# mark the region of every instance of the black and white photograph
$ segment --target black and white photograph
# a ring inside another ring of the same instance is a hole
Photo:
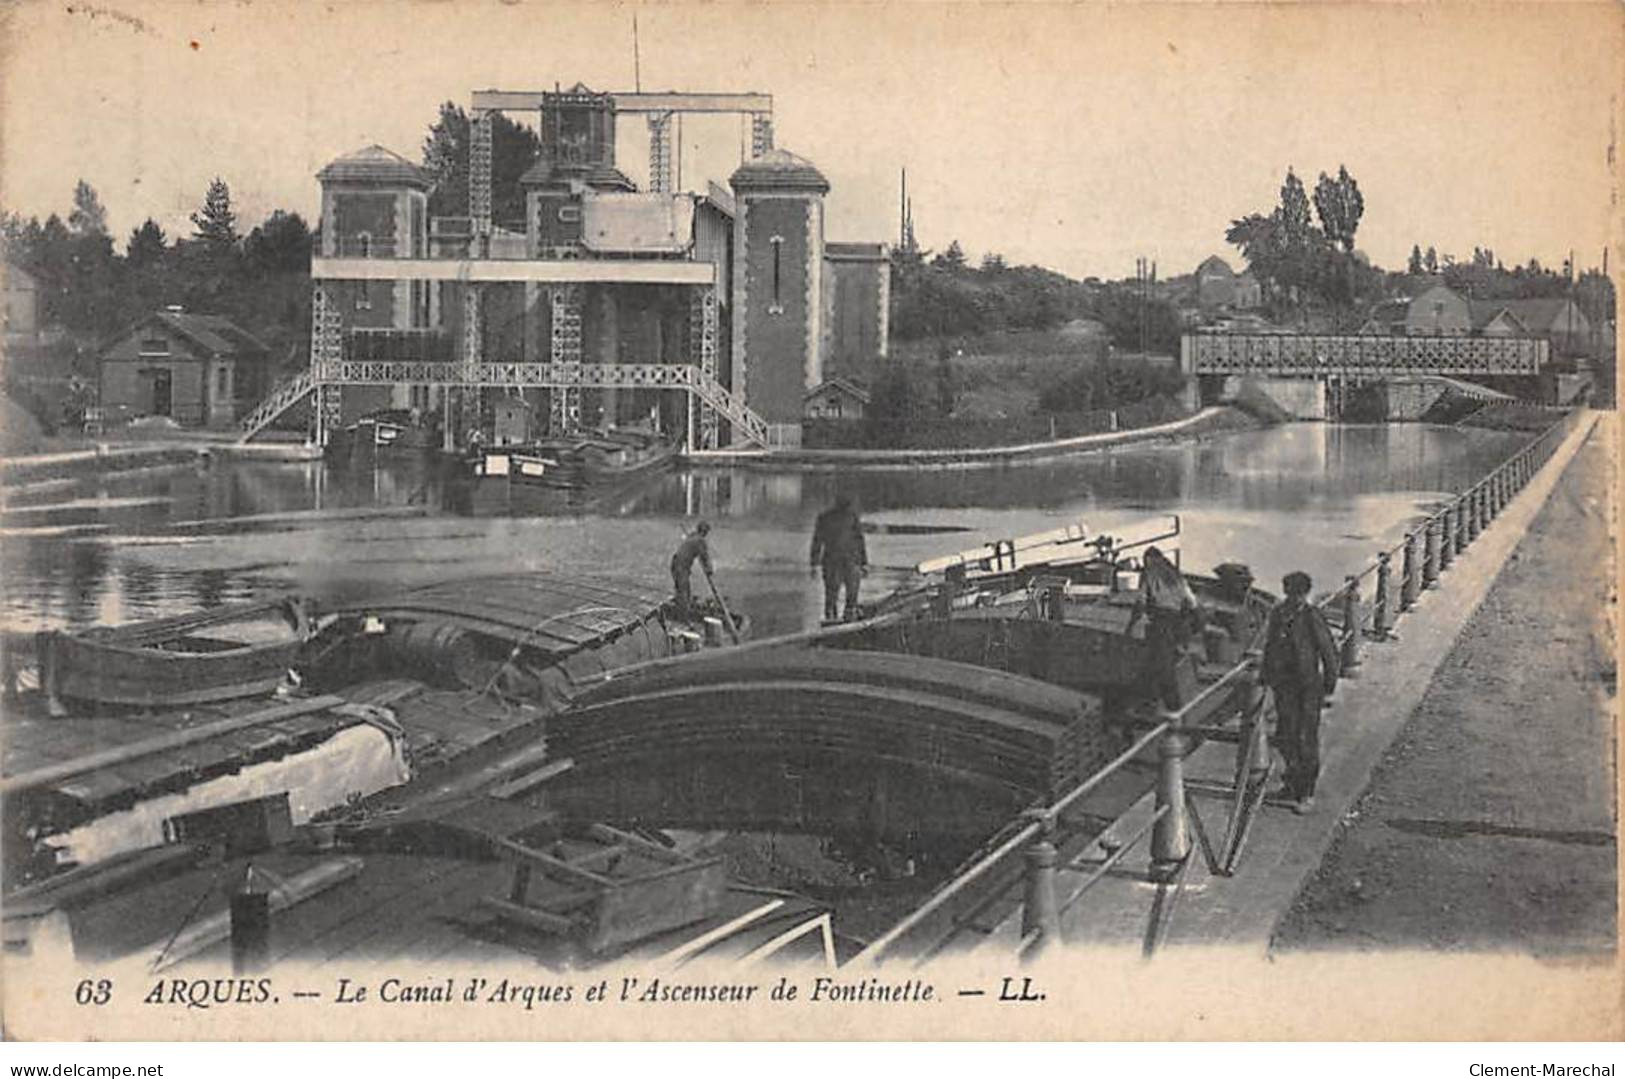
[[[1617,4],[637,3],[20,0],[0,7],[0,237],[5,295],[0,377],[0,1026],[7,1041],[574,1040],[1615,1041],[1625,1036],[1618,902],[1616,365],[1625,18]]]

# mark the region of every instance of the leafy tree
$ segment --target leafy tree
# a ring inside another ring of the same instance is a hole
[[[93,187],[81,178],[76,185],[73,197],[73,208],[69,215],[67,224],[71,232],[79,236],[94,235],[108,235],[106,211]]]
[[[217,176],[210,184],[201,207],[189,216],[196,229],[194,236],[209,248],[213,254],[235,249],[240,237],[236,229],[236,216],[232,207],[229,187],[224,180]]]
[[[996,253],[990,252],[984,255],[980,265],[981,272],[985,274],[996,274],[1004,272],[1007,268],[1003,255]]]
[[[1413,248],[1409,258],[1407,272],[1413,275],[1421,275],[1423,272],[1423,258],[1422,253],[1418,245],[1413,244]]]
[[[1310,205],[1302,183],[1290,166],[1280,192],[1279,225],[1283,235],[1287,249],[1300,248],[1308,242],[1311,224]]]
[[[244,254],[251,263],[269,272],[298,272],[308,269],[313,239],[311,230],[299,214],[276,209],[261,225],[254,228],[244,242]]]
[[[966,258],[962,248],[957,240],[953,240],[945,251],[934,258],[931,264],[936,267],[954,270],[961,269],[966,266]]]
[[[132,231],[126,249],[126,261],[133,268],[145,267],[159,262],[167,252],[167,239],[162,229],[150,216],[139,227]]]
[[[429,214],[437,216],[466,216],[469,212],[469,178],[470,120],[468,114],[452,101],[442,103],[437,120],[431,124],[423,145],[422,163],[434,178],[434,186],[429,197]],[[492,148],[492,211],[494,220],[501,222],[524,221],[525,199],[519,180],[541,154],[539,138],[533,129],[498,112],[493,117]]]
[[[1364,208],[1364,202],[1357,183],[1344,166],[1340,166],[1336,180],[1321,172],[1314,194],[1314,205],[1322,230],[1328,241],[1341,247],[1345,253],[1353,253],[1354,239]]]
[[[1424,254],[1423,264],[1426,272],[1430,274],[1438,272],[1439,266],[1439,261],[1438,254],[1434,246],[1430,245]]]

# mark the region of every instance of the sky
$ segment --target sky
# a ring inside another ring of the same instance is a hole
[[[1317,173],[1347,166],[1366,198],[1357,245],[1381,266],[1402,267],[1413,242],[1466,258],[1480,244],[1508,261],[1600,263],[1603,246],[1621,241],[1613,142],[1625,73],[1625,16],[1617,5],[993,3],[550,3],[442,0],[108,2],[16,0],[0,11],[0,207],[27,215],[67,214],[78,177],[97,188],[120,243],[147,216],[180,235],[215,174],[229,182],[244,232],[276,207],[317,217],[317,169],[336,156],[375,142],[416,160],[440,101],[468,104],[472,89],[539,89],[581,81],[596,89],[751,91],[773,94],[777,144],[812,160],[831,180],[826,229],[831,240],[896,240],[900,170],[906,167],[920,243],[939,251],[955,238],[974,259],[989,251],[1077,276],[1132,276],[1136,257],[1156,259],[1162,277],[1189,271],[1210,253],[1240,261],[1222,237],[1231,219],[1272,208],[1289,165],[1312,187]],[[740,161],[741,123],[717,117],[685,120],[681,150],[685,187],[725,178]],[[640,183],[646,175],[644,121],[621,119],[620,165]]]

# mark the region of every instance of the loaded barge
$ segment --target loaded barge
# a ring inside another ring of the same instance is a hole
[[[297,660],[271,694],[182,705],[127,705],[76,696],[60,671],[50,692],[27,692],[15,709],[5,766],[8,942],[94,961],[125,959],[156,969],[192,958],[225,960],[530,956],[551,964],[581,964],[613,957],[762,959],[774,954],[843,963],[1001,834],[1002,825],[1089,779],[1162,713],[1143,686],[1147,644],[1132,622],[1140,548],[1177,536],[1177,521],[1133,536],[1097,537],[1081,526],[921,563],[919,579],[852,624],[725,648],[721,617],[678,624],[669,597],[629,586],[534,574],[449,583],[333,606],[299,606]],[[1235,566],[1192,581],[1208,621],[1178,658],[1180,693],[1195,696],[1251,644],[1270,600]],[[1067,826],[1097,835],[1151,782],[1143,769],[1126,771],[1073,808]],[[1011,901],[1006,879],[954,912],[953,931],[994,919]],[[234,928],[231,911],[258,902],[270,935]],[[1235,717],[1226,695],[1196,719],[1211,729]],[[772,864],[801,844],[800,873]],[[812,864],[835,867],[821,887],[808,883]],[[40,639],[39,655],[66,656],[59,639]]]

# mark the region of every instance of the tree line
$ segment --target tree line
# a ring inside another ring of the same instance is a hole
[[[152,311],[174,304],[196,312],[227,316],[271,346],[273,361],[285,361],[302,351],[309,324],[309,267],[313,232],[298,213],[277,209],[243,235],[227,182],[217,177],[210,183],[191,219],[192,234],[172,239],[150,216],[129,234],[123,254],[116,252],[105,209],[91,184],[78,180],[66,220],[54,212],[43,220],[0,211],[0,237],[7,259],[33,275],[40,289],[41,324],[65,330],[64,338],[46,348],[51,363],[73,363],[87,375],[97,346]]]

